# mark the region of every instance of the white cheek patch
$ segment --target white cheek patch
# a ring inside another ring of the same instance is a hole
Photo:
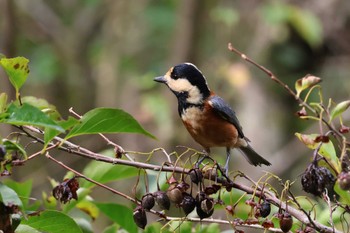
[[[187,102],[190,103],[194,104],[198,104],[202,103],[202,99],[203,97],[197,86],[192,85],[187,79],[179,79],[175,80],[166,75],[167,83],[170,89],[176,92],[187,92],[188,94]]]
[[[189,92],[189,97],[187,98],[187,102],[194,104],[201,104],[203,101],[203,95],[202,95],[197,87],[193,86],[193,87]]]

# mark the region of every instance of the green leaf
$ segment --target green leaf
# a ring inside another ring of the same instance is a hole
[[[27,207],[32,189],[32,180],[27,180],[23,182],[17,182],[11,179],[6,179],[5,181],[4,179],[4,184],[15,191],[20,198],[22,203],[23,203],[24,209],[28,209],[25,207]]]
[[[2,183],[0,183],[0,201],[2,201],[6,206],[11,205],[16,205],[20,207],[22,207],[23,206],[21,201],[16,192],[12,189]]]
[[[210,15],[213,20],[223,24],[229,27],[233,27],[235,23],[237,23],[240,17],[238,12],[234,9],[225,7],[217,6],[210,11]]]
[[[321,78],[311,75],[310,76],[309,74],[304,77],[300,79],[298,79],[295,83],[295,87],[297,94],[298,98],[299,97],[301,92],[321,82]]]
[[[167,232],[174,232],[174,229],[179,229],[181,233],[186,233],[199,232],[203,233],[207,231],[205,229],[208,227],[206,226],[201,229],[201,231],[193,231],[194,229],[195,228],[193,223],[189,221],[174,221],[169,224],[170,225],[167,230]],[[149,227],[147,224],[146,230],[148,231],[145,231],[150,233],[153,232],[158,232],[160,231],[152,231],[148,229],[150,226],[150,229],[153,224],[154,226],[153,222]],[[160,232],[163,232],[162,229]]]
[[[111,225],[107,227],[103,230],[103,233],[114,233],[119,232],[119,228],[120,229],[119,225],[115,224],[114,224],[112,225]],[[152,232],[156,232],[158,231],[154,231]]]
[[[131,209],[125,206],[113,203],[95,203],[100,210],[108,217],[114,222],[117,223],[127,231],[130,233],[137,233],[138,229],[133,219],[133,213]]]
[[[32,96],[24,96],[26,97],[22,97],[21,100],[22,103],[26,103],[32,106],[37,108],[43,112],[47,115],[53,120],[57,120],[61,118],[61,117],[55,106],[51,104],[46,100],[41,98],[39,98]]]
[[[215,223],[212,223],[208,225],[207,232],[210,233],[218,233],[222,232],[220,230],[219,224]]]
[[[13,58],[4,58],[0,59],[0,64],[4,69],[8,76],[11,83],[14,87],[16,90],[17,95],[19,91],[19,90],[25,82],[27,78],[29,72],[29,68],[28,65],[29,61],[27,58],[21,57],[17,57]]]
[[[268,23],[273,24],[280,24],[285,23],[288,19],[288,14],[285,13],[288,11],[288,5],[281,1],[269,1],[262,5],[261,7],[263,19],[265,19]]]
[[[94,222],[87,218],[81,217],[76,218],[75,216],[74,220],[78,225],[81,229],[83,233],[94,233],[95,231],[93,230],[92,223],[94,223]]]
[[[166,228],[162,229],[163,225],[161,223],[157,222],[153,222],[152,224],[148,224],[145,229],[144,232],[145,233],[162,232],[162,233],[169,232],[164,229]],[[188,231],[183,231],[182,224],[181,227],[181,232],[187,233],[186,232]],[[187,221],[183,222],[183,223],[187,223],[185,222]]]
[[[340,171],[340,163],[339,158],[338,158],[333,144],[331,140],[330,139],[327,143],[325,142],[324,141],[319,149],[319,154],[320,154],[324,157],[335,167],[339,173]],[[320,136],[318,135],[320,134],[308,134],[310,135],[305,134],[295,133],[295,134],[300,141],[304,143],[307,147],[313,150],[314,150],[318,147],[321,142],[315,142],[316,137]]]
[[[311,11],[301,9],[293,6],[289,6],[289,10],[288,14],[290,23],[304,40],[313,48],[318,46],[322,43],[323,35],[322,25],[319,18],[314,15]]]
[[[42,195],[43,205],[46,210],[56,210],[58,201],[52,196],[52,192],[49,193],[49,194],[45,192],[42,192]]]
[[[20,224],[17,228],[15,232],[18,233],[43,233],[27,225]]]
[[[6,109],[7,103],[7,99],[8,97],[6,93],[1,93],[0,96],[0,114],[3,113]],[[0,119],[1,121],[1,117]]]
[[[340,115],[349,108],[350,104],[350,100],[346,100],[348,101],[344,101],[336,105],[332,110],[330,116],[330,121],[332,121],[332,120]]]
[[[137,133],[145,135],[152,138],[156,138],[154,136],[142,128],[138,122],[129,114],[120,109],[104,108],[97,108],[85,113],[81,120],[81,123],[73,128],[66,137],[66,139],[77,136],[87,134],[110,133]]]
[[[80,187],[77,192],[78,196],[78,199],[76,200],[72,200],[63,206],[62,211],[64,213],[68,213],[74,208],[81,202],[87,199],[87,198],[92,199],[88,196],[91,192],[91,190],[83,187],[82,188],[80,184]]]
[[[23,155],[24,159],[27,159],[27,155],[26,151],[18,142],[6,139],[3,139],[2,142],[8,152],[11,151],[16,151],[18,154],[18,152]]]
[[[37,108],[28,104],[25,103],[21,106],[16,106],[15,104],[11,104],[8,108],[6,112],[7,113],[9,114],[7,118],[2,120],[2,122],[14,125],[30,125],[40,127],[52,128],[61,132],[64,132],[64,129],[56,123],[51,119],[44,113]]]
[[[28,217],[27,221],[26,219],[22,220],[21,225],[27,225],[41,232],[60,233],[82,233],[81,229],[79,227],[75,221],[70,217],[58,211],[48,210],[45,211],[41,212],[39,215],[35,216],[28,216]]]
[[[76,206],[76,207],[88,215],[94,220],[99,216],[99,210],[95,204],[90,200],[87,200],[85,197],[85,199],[79,202]]]
[[[44,146],[46,147],[51,140],[55,137],[59,135],[61,132],[55,129],[49,128],[45,128],[44,139]],[[69,130],[70,129],[74,126],[78,124],[79,122],[78,120],[72,117],[69,117],[67,120],[59,121],[56,123],[59,125],[65,130]]]
[[[101,183],[105,183],[118,180],[127,178],[135,176],[138,174],[138,169],[134,167],[115,165],[106,163],[102,163],[98,161],[91,161],[85,168],[83,172],[83,174],[96,181]],[[81,187],[90,188],[94,186],[94,184],[90,182],[83,180],[79,183]]]
[[[334,190],[341,198],[340,202],[345,202],[345,204],[350,205],[350,198],[349,191],[346,191],[340,188],[339,184],[338,180],[334,186]]]

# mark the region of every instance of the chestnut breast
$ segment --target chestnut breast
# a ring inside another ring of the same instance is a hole
[[[190,107],[184,110],[181,116],[183,122],[185,126],[195,141],[202,145],[204,148],[208,149],[211,147],[234,147],[237,142],[238,136],[238,132],[233,124],[230,123],[224,119],[211,109],[211,105],[207,104],[202,108],[194,107]]]

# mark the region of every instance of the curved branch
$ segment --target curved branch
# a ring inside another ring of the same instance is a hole
[[[228,188],[234,188],[240,190],[249,194],[253,194],[258,197],[263,197],[272,204],[282,209],[286,210],[288,207],[288,212],[294,217],[304,224],[316,228],[316,230],[327,233],[342,233],[337,230],[333,231],[333,229],[322,224],[316,221],[310,222],[309,217],[302,211],[297,209],[290,206],[287,207],[286,203],[279,199],[273,192],[264,190],[264,191],[259,187],[256,188],[247,186],[239,183],[228,180],[224,177],[217,177],[212,176],[204,178],[217,182]],[[167,166],[163,166],[151,164],[108,157],[91,151],[87,149],[65,140],[59,137],[55,137],[55,140],[60,143],[61,146],[58,149],[90,159],[107,163],[125,165],[148,170],[173,172],[183,174],[188,174],[191,169],[185,169],[181,167]],[[34,127],[30,126],[23,126],[23,128],[36,133],[42,134],[42,131]],[[42,143],[44,142],[39,138],[28,132],[24,130],[25,133],[30,137]],[[160,213],[156,211],[150,211],[153,213],[158,215],[163,218],[170,221],[173,218],[169,218]],[[136,203],[134,199],[126,198]],[[111,188],[106,188],[110,191]]]

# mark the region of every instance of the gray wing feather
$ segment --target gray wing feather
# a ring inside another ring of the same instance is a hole
[[[209,100],[212,106],[214,111],[220,115],[223,119],[229,122],[235,126],[237,128],[239,136],[242,138],[246,138],[245,137],[243,133],[242,128],[236,115],[232,108],[220,97],[218,96],[211,96]]]

